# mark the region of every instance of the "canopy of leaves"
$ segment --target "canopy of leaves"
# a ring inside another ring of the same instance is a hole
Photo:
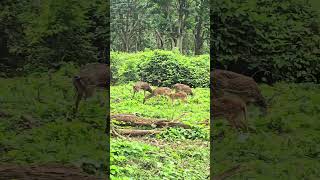
[[[111,27],[111,44],[112,50],[116,51],[131,52],[142,51],[146,48],[155,49],[172,50],[177,49],[184,54],[195,54],[197,55],[209,52],[209,0],[113,0],[111,6],[111,12],[112,16]]]

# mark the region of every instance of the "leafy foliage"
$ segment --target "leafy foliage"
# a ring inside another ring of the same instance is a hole
[[[68,1],[58,0],[36,1],[32,0],[14,1],[4,0],[1,4],[0,22],[1,30],[0,44],[1,58],[0,68],[7,67],[8,71],[32,71],[39,68],[43,71],[43,67],[52,67],[61,62],[73,62],[78,64],[82,64],[100,61],[105,62],[106,56],[105,52],[107,47],[109,35],[108,22],[108,1],[97,0],[91,1]]]
[[[198,55],[209,52],[209,1],[207,0],[168,0],[164,1],[146,0],[113,0],[111,6],[111,12],[112,16],[111,27],[112,40],[111,47],[112,51],[132,52],[143,51],[147,48],[153,49],[171,50],[178,49],[183,54],[193,54]]]
[[[233,177],[234,180],[250,178],[259,179],[316,179],[320,174],[317,170],[320,166],[318,149],[319,151],[319,110],[320,97],[319,95],[320,89],[319,85],[313,84],[299,84],[277,83],[273,87],[262,85],[263,94],[268,98],[272,97],[275,94],[279,94],[270,101],[270,108],[267,116],[260,118],[258,108],[253,107],[249,107],[249,122],[250,126],[256,129],[257,133],[240,134],[230,130],[225,121],[217,120],[214,125],[214,161],[215,173],[223,171],[233,165],[239,164],[244,166],[248,166],[251,170],[243,172]]]
[[[71,115],[74,102],[74,90],[72,86],[71,79],[79,69],[74,64],[64,64],[58,72],[52,74],[52,80],[50,81],[47,73],[41,73],[35,72],[26,77],[6,78],[8,79],[0,78],[0,107],[1,111],[12,115],[11,117],[0,117],[0,142],[1,146],[0,151],[0,162],[23,164],[33,164],[50,163],[71,164],[81,168],[88,173],[104,177],[107,163],[105,127],[105,108],[99,107],[99,99],[95,98],[88,99],[86,102],[80,104],[79,116],[75,118]],[[22,119],[22,116],[28,116],[28,119]]]
[[[209,56],[205,55],[188,57],[184,56],[177,52],[173,51],[168,51],[157,50],[153,51],[149,51],[134,53],[125,53],[111,52],[111,60],[112,64],[111,69],[114,80],[119,83],[126,83],[126,82],[142,80],[150,83],[156,86],[170,86],[176,83],[184,83],[189,85],[193,87],[208,87],[209,83]]]
[[[318,61],[320,53],[319,49],[320,41],[319,17],[317,12],[314,11],[308,1],[300,0],[287,0],[281,1],[271,0],[251,1],[219,0],[212,4],[212,19],[216,20],[211,23],[216,23],[218,27],[214,33],[212,30],[212,42],[213,48],[218,54],[217,67],[224,68],[249,75],[255,75],[255,80],[272,82],[282,80],[293,82],[319,82],[319,77],[320,67]]]

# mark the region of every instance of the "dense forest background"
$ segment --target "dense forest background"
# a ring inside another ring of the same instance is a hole
[[[100,0],[93,0],[89,1],[81,0],[4,0],[0,2],[0,68],[1,76],[14,75],[24,72],[34,71],[35,69],[46,70],[49,68],[56,68],[60,62],[74,62],[77,64],[82,64],[90,62],[105,62],[108,55],[109,37],[109,6],[108,1]]]
[[[217,52],[217,58],[212,58],[212,64],[217,68],[226,69],[252,76],[258,81],[266,82],[271,84],[277,81],[304,82],[313,82],[320,83],[320,69],[319,61],[320,53],[320,44],[319,7],[320,3],[316,1],[300,0],[289,0],[279,1],[273,0],[245,1],[222,0],[213,2],[212,7],[211,21],[213,29],[212,34],[212,53]]]
[[[130,52],[143,51],[147,48],[154,50],[154,49],[171,50],[178,49],[182,54],[193,55],[198,55],[206,53],[209,53],[209,0],[124,0],[113,0],[111,3],[111,12],[112,16],[111,27],[111,50],[114,51]]]

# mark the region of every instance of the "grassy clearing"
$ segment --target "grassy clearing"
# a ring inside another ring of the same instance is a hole
[[[320,125],[319,121],[320,117],[320,86],[312,84],[292,84],[280,83],[272,87],[262,85],[261,87],[266,97],[271,97],[276,93],[281,94],[272,100],[269,114],[265,117],[259,117],[258,109],[254,107],[249,107],[249,117],[250,125],[257,129],[257,134],[253,133],[247,134],[239,134],[229,129],[226,122],[217,120],[214,131],[216,136],[215,143],[215,172],[220,172],[232,165],[239,164],[247,165],[253,169],[232,178],[235,179],[319,179],[320,175],[319,169],[320,165],[319,141],[320,137]],[[223,132],[225,137],[220,137]]]
[[[70,65],[66,65],[58,72],[53,74],[51,86],[48,81],[48,76],[46,73],[34,74],[27,77],[22,77],[7,79],[0,79],[0,110],[14,116],[10,117],[0,117],[0,162],[6,162],[22,164],[56,163],[67,164],[72,164],[82,168],[85,171],[91,174],[101,175],[105,173],[106,156],[106,137],[104,133],[105,125],[105,108],[99,106],[99,100],[95,98],[88,99],[86,103],[81,102],[79,116],[73,119],[71,115],[71,110],[74,103],[74,91],[72,86],[71,79],[78,70]],[[21,115],[31,117],[31,121],[21,119]]]
[[[189,130],[178,128],[169,128],[159,135],[139,138],[132,138],[129,140],[125,140],[118,138],[112,138],[111,143],[111,152],[112,175],[113,179],[202,179],[206,179],[209,174],[209,127],[198,124],[209,118],[209,112],[210,96],[208,88],[195,88],[195,97],[188,97],[188,103],[177,102],[173,105],[165,98],[157,97],[149,99],[145,104],[142,103],[143,97],[143,92],[138,93],[132,100],[132,84],[113,86],[111,88],[111,114],[135,114],[139,116],[151,118],[174,119],[178,119],[182,122],[194,126]]]

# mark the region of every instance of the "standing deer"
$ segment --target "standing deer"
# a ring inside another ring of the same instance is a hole
[[[172,89],[173,89],[177,92],[181,92],[180,91],[184,92],[189,95],[189,94],[192,95],[193,95],[192,89],[187,85],[179,83],[178,83],[174,85],[173,84]]]
[[[226,119],[234,129],[247,129],[248,131],[247,118],[247,111],[245,102],[241,99],[236,97],[237,96],[223,96],[225,97],[213,98],[212,101],[212,108],[213,112],[211,115],[215,118],[219,117],[226,118]]]
[[[82,98],[86,99],[92,96],[93,96],[94,92],[96,88],[101,88],[106,89],[110,81],[110,68],[108,65],[100,63],[91,63],[82,67],[78,75],[74,76],[73,80],[73,84],[75,88],[76,92],[76,98],[74,110],[74,114],[76,114],[77,113],[79,104]]]
[[[169,96],[170,93],[171,95],[171,89],[167,87],[160,87],[152,91],[152,93],[145,97],[143,101],[144,104],[146,100],[156,96]]]
[[[168,95],[171,100],[172,100],[172,105],[174,102],[174,100],[176,100],[180,99],[184,102],[186,102],[187,95],[188,94],[182,91],[178,91],[180,92],[172,93],[171,93]]]
[[[133,97],[131,98],[134,98],[135,94],[140,91],[143,90],[144,92],[144,98],[145,96],[145,92],[147,91],[151,93],[152,93],[152,90],[149,84],[145,82],[140,81],[138,82],[137,83],[133,85]]]
[[[213,92],[213,97],[217,98],[220,97],[224,96],[226,94],[231,94],[236,95],[243,99],[247,105],[249,103],[254,103],[255,105],[259,106],[264,114],[267,112],[267,104],[265,98],[262,96],[261,91],[258,86],[256,82],[250,77],[229,71],[221,70],[214,70],[213,72],[212,70],[210,76],[213,81],[211,84],[211,89]]]

